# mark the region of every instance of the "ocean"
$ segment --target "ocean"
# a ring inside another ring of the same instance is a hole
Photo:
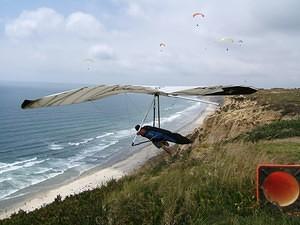
[[[22,110],[20,106],[24,99],[32,99],[81,86],[61,84],[43,84],[35,85],[24,83],[0,83],[0,192],[0,202],[21,196],[37,190],[42,184],[51,180],[55,182],[63,182],[66,177],[75,177],[99,165],[105,167],[113,164],[130,156],[139,151],[141,147],[132,147],[131,142],[135,134],[134,126],[141,122],[153,98],[152,96],[137,94],[126,94],[109,97],[98,101],[73,105],[29,110]],[[206,107],[202,104],[184,100],[161,97],[161,117],[162,127],[174,131],[178,130],[194,120]],[[146,123],[150,123],[152,118],[151,113]],[[143,141],[140,137],[137,141]]]

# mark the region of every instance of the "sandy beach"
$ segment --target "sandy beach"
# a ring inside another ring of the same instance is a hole
[[[106,168],[93,169],[84,173],[74,180],[49,190],[32,194],[21,201],[11,205],[0,208],[0,217],[1,219],[9,217],[12,214],[20,210],[29,211],[39,208],[54,201],[58,194],[64,199],[65,197],[79,193],[85,191],[94,189],[104,184],[108,181],[112,179],[118,179],[125,175],[127,175],[131,173],[135,170],[141,167],[146,161],[159,154],[164,151],[156,148],[150,144],[143,148],[137,153],[124,160],[117,163],[110,167]],[[190,133],[201,125],[206,117],[214,112],[216,108],[215,106],[208,106],[199,116],[198,118],[191,123],[187,124],[186,126],[179,130],[182,134],[186,135]]]

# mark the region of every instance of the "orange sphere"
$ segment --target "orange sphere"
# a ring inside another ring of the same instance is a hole
[[[272,203],[282,207],[291,205],[292,204],[298,199],[299,195],[299,186],[298,182],[295,177],[290,174],[286,172],[285,172],[277,171],[279,172],[274,172],[267,176],[267,177],[264,181],[262,187],[265,196],[268,201]]]

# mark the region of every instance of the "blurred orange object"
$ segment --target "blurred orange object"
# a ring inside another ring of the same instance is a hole
[[[257,201],[261,204],[269,204],[274,205],[280,207],[291,207],[300,205],[299,198],[300,188],[299,184],[300,178],[300,165],[290,165],[268,164],[262,164],[257,166],[257,174],[256,181],[257,185],[256,190]]]

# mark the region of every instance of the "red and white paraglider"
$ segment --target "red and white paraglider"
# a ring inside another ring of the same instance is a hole
[[[196,12],[192,14],[192,16],[197,22],[196,26],[198,27],[199,25],[198,21],[206,16],[202,13],[200,12]]]

